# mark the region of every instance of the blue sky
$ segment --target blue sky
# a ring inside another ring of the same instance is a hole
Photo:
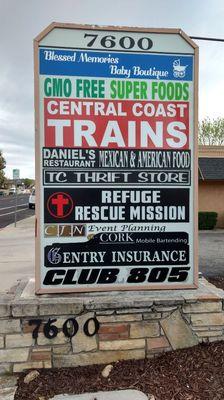
[[[20,168],[22,177],[34,177],[34,116],[33,93],[33,38],[53,21],[87,24],[135,26],[152,27],[180,28],[190,36],[206,36],[224,38],[224,0],[190,0],[186,2],[175,0],[137,0],[62,0],[0,0],[0,32],[1,36],[0,45],[1,56],[0,71],[0,146],[6,158],[7,164],[6,175],[12,178],[12,168]],[[207,116],[211,118],[224,117],[223,97],[224,89],[224,43],[204,42],[198,42],[200,49],[199,87],[199,115],[200,119]]]

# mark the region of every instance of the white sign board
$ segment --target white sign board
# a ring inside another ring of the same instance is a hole
[[[35,50],[36,124],[37,128],[36,145],[36,191],[37,229],[36,280],[38,293],[70,291],[125,290],[191,288],[197,286],[197,162],[196,158],[197,136],[197,46],[180,30],[123,29],[53,24],[35,40]]]

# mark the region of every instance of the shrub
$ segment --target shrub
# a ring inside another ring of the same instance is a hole
[[[199,221],[198,219],[199,225],[199,230],[210,230],[214,229],[215,226],[217,221],[217,213],[215,212],[199,212]]]

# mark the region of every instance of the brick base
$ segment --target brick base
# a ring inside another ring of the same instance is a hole
[[[116,294],[116,300],[113,293],[61,295],[34,296],[34,281],[20,283],[14,294],[5,295],[0,298],[0,373],[9,372],[20,372],[26,369],[76,366],[92,364],[108,363],[123,359],[140,359],[154,356],[163,352],[196,345],[201,342],[224,340],[224,313],[223,308],[224,292],[210,284],[205,279],[200,279],[200,284],[197,290],[153,292],[124,292]],[[51,323],[58,332],[52,339],[46,337],[46,324],[49,318],[58,320]],[[75,319],[79,327],[78,332],[72,337],[67,337],[66,332],[71,333],[73,329],[73,321],[67,322],[66,326],[67,330],[63,330],[64,322],[69,319]],[[33,331],[36,325],[29,322],[37,319],[42,321],[39,327],[38,338],[33,338]],[[95,325],[93,319],[97,319],[99,323],[99,331],[94,335]],[[88,327],[89,337],[84,333],[86,324],[89,319]]]

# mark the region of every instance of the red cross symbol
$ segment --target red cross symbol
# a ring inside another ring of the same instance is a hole
[[[51,200],[52,205],[56,205],[56,212],[58,217],[62,217],[64,214],[64,205],[67,205],[69,202],[70,201],[61,194],[59,194]]]
[[[71,213],[73,209],[73,202],[71,196],[66,193],[62,192],[57,192],[52,194],[49,198],[47,202],[47,207],[50,214],[54,217],[58,218],[62,218],[66,217],[71,214]]]

